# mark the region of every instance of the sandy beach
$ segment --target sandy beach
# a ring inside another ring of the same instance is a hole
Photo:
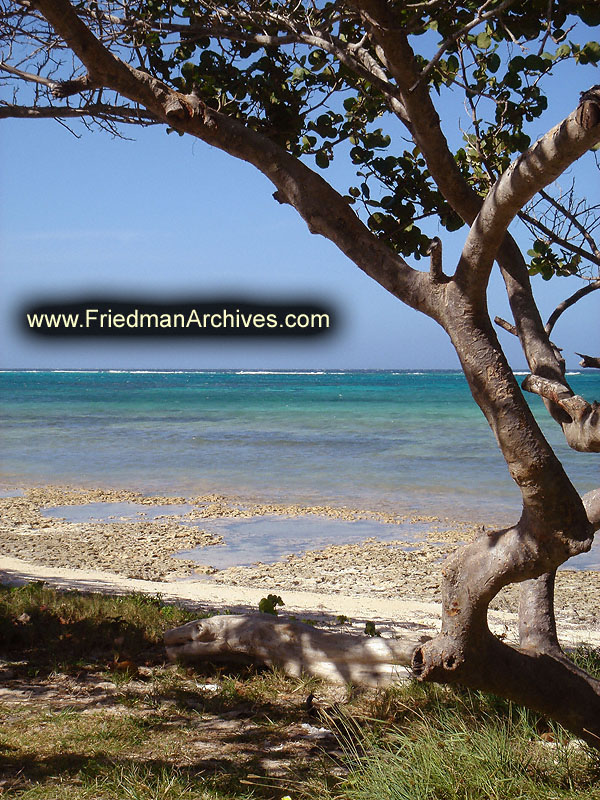
[[[199,610],[257,610],[259,600],[269,593],[280,594],[286,604],[281,612],[309,618],[318,622],[363,630],[366,621],[373,621],[384,635],[402,636],[403,632],[433,634],[439,625],[441,562],[452,550],[474,535],[476,526],[430,517],[415,517],[414,522],[427,523],[428,534],[408,548],[405,540],[370,540],[289,554],[278,562],[216,570],[211,567],[211,549],[221,538],[201,526],[213,519],[285,516],[293,526],[294,517],[312,516],[325,519],[374,519],[389,526],[407,524],[406,516],[387,511],[343,507],[266,504],[213,495],[200,497],[148,496],[129,491],[49,486],[23,489],[23,495],[0,498],[0,581],[15,584],[38,579],[58,588],[120,593],[133,591],[161,595],[165,600],[182,602]],[[600,645],[600,571],[561,570],[558,574],[556,599],[559,636],[568,647],[581,643]],[[166,512],[150,520],[121,521],[75,523],[42,515],[43,508],[114,502],[154,506],[177,506],[186,503],[193,508],[184,514]],[[489,613],[493,631],[513,641],[516,637],[517,586],[507,587],[495,600]],[[201,546],[206,552],[206,564],[172,557],[175,552]]]

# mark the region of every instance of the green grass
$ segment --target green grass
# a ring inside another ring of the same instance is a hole
[[[28,661],[31,670],[40,675],[55,671],[71,673],[83,666],[103,665],[108,661],[134,661],[138,663],[151,662],[164,659],[162,635],[165,630],[205,615],[164,603],[161,598],[137,594],[113,596],[75,592],[56,592],[40,581],[19,587],[0,586],[0,639],[3,658]]]
[[[39,582],[15,589],[0,586],[0,656],[9,672],[8,687],[25,692],[29,700],[0,704],[0,799],[21,800],[279,800],[286,795],[299,800],[600,800],[600,754],[576,743],[567,732],[534,713],[492,696],[463,689],[410,682],[384,691],[346,690],[344,702],[334,704],[335,693],[313,678],[291,679],[276,670],[189,668],[166,664],[162,636],[166,629],[197,618],[199,614],[139,594],[120,597],[54,591]],[[581,648],[571,658],[600,678],[600,652],[592,648]],[[305,723],[334,730],[337,736],[324,751],[322,743],[304,738]],[[318,715],[307,709],[306,698],[314,692]]]
[[[586,671],[595,678],[600,679],[600,649],[599,649],[587,645],[579,647],[570,654],[571,658],[577,666]]]
[[[312,678],[290,679],[278,671],[243,668],[228,671],[209,665],[196,670],[166,663],[162,638],[164,630],[202,616],[141,594],[118,597],[72,592],[57,592],[39,582],[18,588],[0,587],[0,660],[0,677],[8,671],[7,686],[32,697],[26,702],[0,704],[0,797],[33,800],[227,800],[274,797],[271,780],[265,777],[264,755],[277,759],[277,753],[293,764],[294,775],[308,777],[309,770],[325,760],[320,752],[308,763],[310,745],[295,751],[290,745],[290,725],[297,731],[306,718],[305,699],[319,684]],[[257,782],[250,774],[262,776]]]
[[[370,726],[343,732],[341,738],[350,773],[339,789],[339,796],[353,800],[555,800],[600,800],[600,754],[577,742],[565,731],[537,714],[490,695],[456,688],[422,684],[409,684],[381,696],[374,710],[384,711],[387,719],[373,720]]]

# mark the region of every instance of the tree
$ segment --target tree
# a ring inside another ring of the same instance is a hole
[[[539,428],[506,359],[487,310],[486,291],[495,262],[502,273],[515,323],[500,323],[518,336],[531,371],[522,388],[540,394],[572,448],[600,453],[599,409],[574,393],[566,380],[564,360],[549,336],[559,313],[599,286],[600,251],[592,235],[600,220],[598,208],[577,197],[574,185],[566,193],[550,186],[570,165],[600,144],[600,86],[583,93],[573,112],[532,145],[527,132],[549,104],[543,87],[564,61],[595,65],[600,59],[600,43],[574,41],[600,22],[598,3],[584,0],[491,0],[476,2],[357,0],[272,2],[268,0],[98,1],[20,0],[2,5],[2,75],[13,88],[12,100],[0,104],[0,117],[75,119],[118,133],[121,124],[168,125],[168,132],[194,136],[256,167],[275,184],[275,200],[293,206],[313,232],[327,237],[356,265],[404,303],[434,319],[450,336],[474,398],[492,429],[523,502],[521,518],[507,529],[483,532],[444,564],[442,629],[435,638],[413,649],[412,666],[423,680],[455,682],[496,693],[546,713],[596,746],[600,746],[600,683],[573,665],[560,649],[554,622],[553,591],[555,569],[568,558],[589,549],[600,523],[600,489],[580,497]],[[494,638],[487,625],[487,606],[504,585],[520,583],[519,648]],[[529,272],[543,276],[579,274],[588,282],[543,324],[533,296]],[[463,97],[472,122],[458,143],[446,136],[436,106],[450,93]],[[432,218],[450,233],[465,228],[464,246],[457,265],[443,264],[442,242],[423,231]],[[322,176],[334,159],[351,165],[355,184],[338,190]],[[518,217],[530,232],[531,247],[526,256],[507,229]],[[407,262],[429,256],[429,269],[419,271]]]

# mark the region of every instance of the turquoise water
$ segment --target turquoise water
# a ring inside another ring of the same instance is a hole
[[[472,400],[463,376],[457,372],[349,372],[263,373],[227,372],[0,372],[1,401],[0,426],[3,448],[0,464],[4,481],[8,485],[58,483],[138,489],[150,493],[218,493],[267,500],[377,507],[467,519],[485,519],[519,511],[519,496],[482,414]],[[539,398],[531,397],[532,406],[577,488],[583,492],[598,485],[598,455],[578,454],[564,445],[559,427],[548,418]],[[575,391],[590,399],[600,398],[600,376],[588,372],[569,376]]]

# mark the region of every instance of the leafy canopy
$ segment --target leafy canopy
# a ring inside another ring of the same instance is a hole
[[[410,124],[402,125],[393,105],[399,94],[394,78],[370,41],[360,15],[351,2],[275,2],[256,0],[212,2],[150,0],[127,5],[127,19],[131,21],[125,44],[141,58],[145,69],[183,93],[193,92],[209,106],[236,117],[284,147],[290,153],[326,171],[341,153],[355,166],[352,184],[340,187],[374,233],[402,256],[422,257],[431,241],[422,228],[429,219],[437,220],[450,232],[465,224],[440,193],[410,135]],[[395,22],[407,35],[421,79],[438,96],[446,128],[457,121],[446,116],[461,113],[460,130],[448,132],[454,158],[465,180],[483,197],[512,160],[531,145],[533,125],[548,107],[553,75],[561,62],[596,66],[600,60],[600,42],[589,39],[591,27],[600,25],[600,3],[574,0],[490,0],[486,2],[430,2],[390,2]],[[526,221],[534,236],[530,254],[530,271],[546,278],[579,272],[586,260],[581,232],[570,226],[566,236],[551,235],[564,228],[566,218],[555,219],[549,232],[544,208]],[[571,195],[558,200],[581,218],[588,231],[596,222],[595,210]],[[81,4],[90,10],[97,4]]]

